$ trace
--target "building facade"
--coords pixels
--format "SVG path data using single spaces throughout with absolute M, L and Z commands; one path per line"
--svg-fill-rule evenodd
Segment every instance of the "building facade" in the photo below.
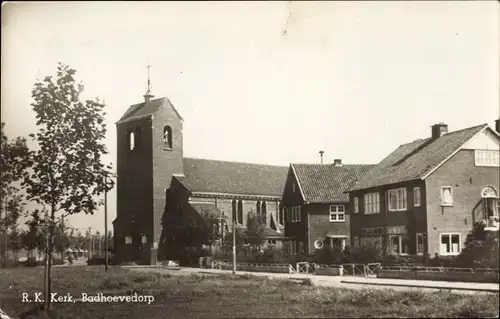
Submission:
M 500 139 L 500 122 L 496 120 L 496 130 L 485 124 L 449 133 L 447 125 L 441 123 L 433 126 L 430 138 L 417 140 L 400 146 L 354 184 L 348 191 L 353 212 L 350 225 L 353 246 L 371 244 L 386 248 L 387 253 L 403 255 L 412 254 L 451 256 L 460 254 L 466 237 L 476 222 L 485 222 L 487 229 L 498 230 L 500 167 L 499 159 Z
M 373 165 L 343 165 L 340 159 L 336 159 L 333 164 L 290 164 L 283 194 L 283 200 L 286 218 L 286 224 L 285 231 L 286 237 L 290 238 L 289 249 L 292 253 L 311 254 L 316 250 L 328 246 L 343 249 L 350 243 L 350 218 L 349 197 L 345 192 L 359 177 L 370 169 Z

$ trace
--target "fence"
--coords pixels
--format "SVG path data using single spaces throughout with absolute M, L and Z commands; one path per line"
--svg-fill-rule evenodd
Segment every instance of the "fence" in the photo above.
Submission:
M 399 266 L 385 266 L 380 269 L 377 277 L 382 278 L 410 279 L 423 280 L 461 281 L 462 282 L 478 282 L 499 283 L 499 269 L 493 269 L 485 268 L 481 269 L 467 268 L 441 267 L 421 267 Z

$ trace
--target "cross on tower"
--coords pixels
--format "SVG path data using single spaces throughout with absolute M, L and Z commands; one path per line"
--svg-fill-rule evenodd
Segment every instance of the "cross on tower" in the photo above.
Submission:
M 147 65 L 148 73 L 147 90 L 146 94 L 144 96 L 146 102 L 150 102 L 152 97 L 154 97 L 151 92 L 151 86 L 150 75 L 150 71 L 151 65 L 149 64 Z

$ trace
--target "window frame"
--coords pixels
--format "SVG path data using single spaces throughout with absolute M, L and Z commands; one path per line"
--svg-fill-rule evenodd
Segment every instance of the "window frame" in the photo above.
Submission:
M 346 216 L 345 205 L 341 204 L 330 204 L 329 207 L 329 222 L 332 223 L 346 222 Z M 341 207 L 343 208 L 342 212 L 337 211 L 339 210 L 333 211 L 332 212 L 332 207 Z M 336 218 L 332 220 L 332 216 L 336 216 Z M 339 216 L 343 216 L 343 219 L 340 219 Z
M 458 256 L 461 252 L 463 247 L 462 246 L 462 237 L 460 233 L 452 232 L 447 232 L 443 233 L 440 233 L 439 238 L 439 250 L 440 256 Z M 449 240 L 448 242 L 450 245 L 450 250 L 453 250 L 452 236 L 458 236 L 458 252 L 443 252 L 441 248 L 442 248 L 442 240 L 443 236 L 448 236 Z
M 378 192 L 372 192 L 370 193 L 364 194 L 364 215 L 380 214 L 380 193 Z
M 125 245 L 129 245 L 133 243 L 133 239 L 132 236 L 127 235 L 123 236 L 125 237 L 124 240 Z
M 421 190 L 420 186 L 418 186 L 413 188 L 413 207 L 420 207 L 421 205 Z M 417 196 L 416 195 L 418 192 L 418 204 L 416 200 L 417 198 Z
M 475 166 L 480 167 L 498 167 L 500 164 L 500 151 L 496 150 L 474 150 L 474 152 Z M 481 160 L 489 161 L 491 163 L 480 163 L 480 159 Z M 491 154 L 491 156 L 487 157 L 489 156 L 486 154 Z M 480 156 L 480 154 L 482 154 L 485 156 Z
M 407 252 L 405 253 L 401 252 L 403 251 L 403 237 L 407 237 L 406 238 L 408 241 L 409 239 L 406 235 L 402 235 L 398 234 L 399 235 L 389 235 L 389 253 L 394 255 L 394 253 L 392 253 L 392 238 L 398 238 L 398 245 L 399 251 L 395 254 L 401 256 L 405 256 L 409 255 L 409 248 L 407 245 Z
M 441 201 L 441 206 L 449 207 L 453 206 L 454 199 L 453 196 L 453 187 L 451 186 L 441 186 L 441 195 L 440 193 Z M 445 189 L 450 189 L 450 191 L 451 203 L 445 203 L 444 192 Z
M 425 250 L 425 238 L 424 233 L 416 233 L 416 249 L 415 251 L 417 255 L 423 255 Z M 423 239 L 422 240 L 422 252 L 419 252 L 419 238 Z
M 354 200 L 353 205 L 353 213 L 355 214 L 359 214 L 359 197 L 355 196 L 357 197 L 354 197 L 353 202 Z
M 408 203 L 407 196 L 407 191 L 406 187 L 401 187 L 399 188 L 393 189 L 389 189 L 387 192 L 387 205 L 388 211 L 392 212 L 405 211 L 407 210 Z M 395 193 L 396 195 L 396 208 L 391 208 L 391 193 Z M 402 201 L 399 197 L 399 192 L 403 190 L 404 198 Z M 404 203 L 404 207 L 400 209 L 399 205 L 400 201 Z

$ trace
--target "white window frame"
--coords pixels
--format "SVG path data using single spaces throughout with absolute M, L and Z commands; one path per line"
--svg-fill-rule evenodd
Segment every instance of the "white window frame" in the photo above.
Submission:
M 396 237 L 397 238 L 399 239 L 399 243 L 398 244 L 399 250 L 397 253 L 397 255 L 404 256 L 409 255 L 409 248 L 407 245 L 407 252 L 405 253 L 401 252 L 403 251 L 403 247 L 402 242 L 403 244 L 403 237 L 406 235 L 389 235 L 389 250 L 392 255 L 392 238 Z
M 413 190 L 413 206 L 416 207 L 420 207 L 421 205 L 421 191 L 420 187 L 414 187 Z M 418 196 L 415 195 L 418 194 Z M 418 202 L 417 200 L 418 197 Z
M 374 192 L 372 193 L 368 193 L 364 195 L 364 213 L 365 215 L 372 214 L 379 214 L 380 212 L 380 193 L 378 192 Z
M 425 246 L 424 233 L 416 233 L 416 250 L 415 250 L 417 255 L 423 255 L 423 254 L 425 250 Z M 422 240 L 422 252 L 419 252 L 419 238 L 423 239 Z
M 353 211 L 354 209 L 354 214 L 358 214 L 359 212 L 359 199 L 358 197 L 354 197 L 354 202 L 353 204 L 354 206 Z
M 132 242 L 132 236 L 125 236 L 125 240 L 124 238 L 125 244 L 129 245 L 127 244 L 132 244 L 133 240 Z
M 452 186 L 442 186 L 441 189 L 441 195 L 440 193 L 441 199 L 441 206 L 453 206 L 453 190 Z M 451 203 L 446 203 L 445 201 L 444 194 L 444 190 L 446 189 L 450 189 Z
M 302 221 L 301 206 L 298 206 L 298 222 L 301 222 Z
M 392 212 L 395 211 L 406 211 L 407 209 L 407 191 L 405 187 L 401 187 L 403 188 L 392 189 L 388 190 L 387 195 L 387 202 L 388 210 Z M 396 195 L 396 199 L 397 207 L 395 208 L 391 207 L 391 193 L 395 193 Z M 403 194 L 404 199 L 402 201 L 399 197 L 400 191 L 403 191 L 404 196 Z M 404 203 L 403 207 L 399 207 L 399 206 L 400 201 Z
M 496 150 L 475 150 L 474 154 L 475 156 L 475 166 L 492 167 L 496 167 L 500 166 L 500 151 Z
M 446 232 L 448 233 L 440 233 L 439 238 L 439 251 L 441 256 L 455 256 L 459 255 L 462 250 L 462 237 L 460 233 Z M 442 237 L 444 236 L 448 236 L 450 247 L 452 251 L 450 252 L 443 252 L 442 249 Z M 453 248 L 451 240 L 452 240 L 452 236 L 455 236 L 458 235 L 458 251 L 456 252 L 453 251 Z
M 333 205 L 329 205 L 329 221 L 332 222 L 345 222 L 345 206 L 341 204 L 331 204 Z M 342 207 L 342 211 L 341 212 L 337 209 L 340 207 Z M 335 207 L 335 211 L 332 211 L 332 208 Z M 342 219 L 339 217 L 342 216 Z

